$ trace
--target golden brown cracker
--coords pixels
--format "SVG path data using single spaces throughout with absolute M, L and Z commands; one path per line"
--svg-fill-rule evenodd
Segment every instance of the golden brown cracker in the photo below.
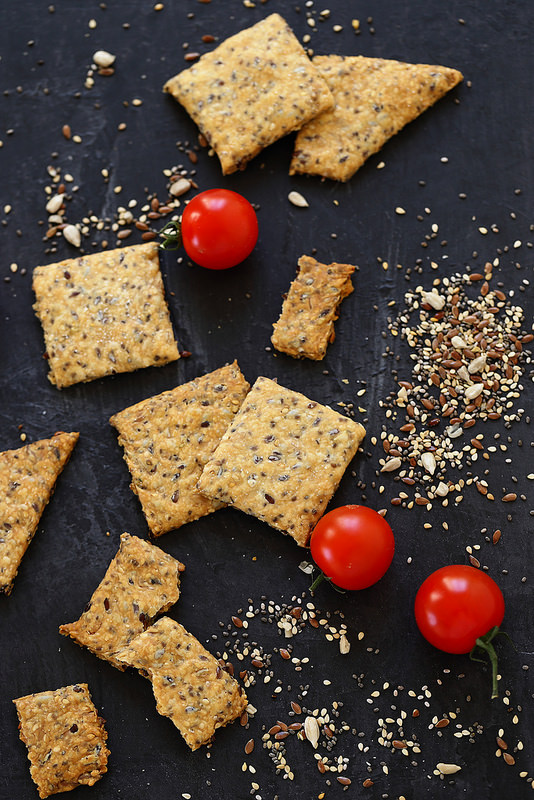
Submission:
M 179 358 L 164 292 L 163 282 L 159 267 L 157 244 L 148 243 L 75 258 L 36 268 L 33 274 L 33 286 L 36 298 L 34 310 L 43 328 L 49 369 L 49 380 L 59 388 L 117 373 L 128 372 L 147 366 L 160 366 Z
M 27 747 L 31 776 L 37 787 L 41 799 L 56 793 L 69 791 L 81 785 L 93 786 L 107 770 L 109 751 L 106 745 L 107 733 L 104 727 L 104 720 L 100 717 L 92 701 L 87 684 L 82 683 L 29 695 L 14 700 L 19 720 L 20 737 Z
M 321 114 L 304 126 L 297 135 L 289 174 L 301 173 L 320 176 L 347 182 L 371 155 L 379 151 L 389 139 L 436 102 L 463 79 L 461 72 L 448 67 L 420 64 L 410 64 L 393 60 L 355 56 L 315 56 L 313 62 L 326 81 L 335 99 L 334 108 Z
M 177 601 L 179 594 L 180 573 L 185 569 L 183 564 L 154 545 L 127 533 L 122 533 L 119 550 L 111 562 L 103 579 L 93 594 L 84 612 L 76 622 L 59 626 L 60 633 L 71 637 L 79 644 L 120 669 L 124 668 L 115 655 L 117 651 L 129 643 L 132 638 L 144 630 L 156 616 L 166 611 Z
M 284 19 L 275 13 L 227 39 L 211 52 L 205 54 L 194 64 L 166 82 L 164 89 L 183 105 L 219 157 L 224 175 L 242 168 L 265 147 L 287 134 L 302 127 L 307 121 L 333 105 L 332 94 Z
M 114 415 L 109 421 L 119 431 L 119 443 L 124 447 L 124 457 L 132 476 L 131 488 L 138 495 L 148 524 L 152 534 L 158 536 L 220 508 L 222 503 L 211 500 L 200 494 L 196 486 L 202 470 L 240 406 L 250 387 L 235 362 L 154 397 L 149 398 Z
M 361 425 L 318 403 L 265 377 L 259 377 L 204 470 L 199 482 L 199 489 L 208 496 L 227 503 L 266 522 L 272 526 L 292 536 L 299 545 L 305 546 L 314 527 L 339 484 L 344 472 L 366 434 Z
M 351 276 L 355 269 L 352 265 L 339 263 L 323 264 L 304 254 L 298 261 L 298 272 L 283 303 L 280 318 L 273 326 L 271 341 L 276 349 L 297 358 L 305 357 L 314 360 L 321 360 L 326 353 L 328 344 L 334 340 L 334 322 L 338 317 L 337 312 L 341 301 L 353 291 Z
M 204 648 L 197 639 L 178 623 L 168 617 L 162 617 L 158 622 L 136 637 L 118 655 L 125 665 L 134 667 L 151 680 L 158 711 L 161 715 L 169 717 L 192 750 L 210 742 L 216 730 L 230 723 L 242 714 L 247 705 L 247 698 L 237 681 L 223 669 L 215 657 Z
M 35 533 L 42 514 L 53 492 L 57 478 L 65 466 L 78 439 L 79 434 L 59 432 L 51 438 L 34 442 L 17 449 L 0 453 L 0 593 L 10 594 L 20 564 L 26 550 Z

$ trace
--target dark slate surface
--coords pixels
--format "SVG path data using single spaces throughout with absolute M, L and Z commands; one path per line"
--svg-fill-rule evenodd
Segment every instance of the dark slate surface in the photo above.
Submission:
M 1 685 L 0 690 L 0 798 L 8 800 L 36 797 L 11 698 L 84 680 L 107 723 L 111 753 L 108 774 L 91 789 L 79 788 L 74 795 L 95 798 L 290 798 L 340 797 L 343 791 L 334 774 L 320 775 L 310 746 L 293 735 L 285 743 L 294 781 L 281 779 L 260 740 L 278 718 L 290 723 L 291 699 L 313 710 L 343 703 L 339 716 L 352 730 L 336 737 L 329 758 L 347 757 L 348 796 L 377 798 L 526 797 L 533 793 L 521 771 L 532 777 L 532 596 L 531 431 L 526 418 L 508 431 L 499 423 L 476 431 L 502 435 L 487 468 L 497 500 L 491 505 L 470 486 L 461 504 L 410 511 L 390 506 L 399 489 L 392 476 L 375 476 L 381 451 L 370 444 L 386 421 L 378 403 L 396 388 L 392 369 L 408 378 L 411 364 L 401 342 L 380 335 L 402 304 L 405 290 L 468 267 L 475 271 L 501 253 L 495 277 L 533 319 L 531 289 L 534 192 L 532 149 L 534 52 L 531 41 L 533 6 L 526 0 L 504 3 L 377 0 L 361 4 L 332 0 L 330 18 L 320 20 L 321 5 L 271 2 L 248 8 L 236 0 L 166 2 L 158 13 L 151 2 L 60 2 L 52 13 L 46 2 L 3 3 L 0 30 L 0 235 L 0 445 L 6 450 L 63 430 L 80 430 L 80 440 L 22 564 L 12 595 L 0 598 Z M 353 402 L 368 430 L 367 444 L 346 475 L 331 505 L 362 501 L 387 511 L 398 544 L 393 565 L 379 585 L 358 594 L 338 595 L 323 584 L 313 602 L 338 628 L 343 614 L 352 648 L 347 656 L 310 625 L 295 639 L 281 639 L 275 622 L 252 620 L 246 634 L 272 656 L 273 679 L 265 684 L 263 669 L 248 694 L 258 712 L 246 731 L 239 723 L 217 733 L 213 747 L 191 754 L 170 722 L 156 713 L 149 683 L 132 672 L 121 673 L 58 635 L 58 624 L 76 619 L 115 553 L 121 531 L 149 535 L 108 417 L 120 409 L 236 358 L 250 381 L 262 373 L 323 403 Z M 87 214 L 113 218 L 118 205 L 151 192 L 166 194 L 163 170 L 177 164 L 194 169 L 200 190 L 221 185 L 240 191 L 259 206 L 260 240 L 248 262 L 226 273 L 209 273 L 167 255 L 161 260 L 179 344 L 193 355 L 167 367 L 109 378 L 59 392 L 47 381 L 42 333 L 32 311 L 31 268 L 76 254 L 63 239 L 46 242 L 45 188 L 49 164 L 73 175 L 67 219 L 74 223 Z M 242 173 L 222 179 L 217 160 L 202 150 L 195 168 L 183 151 L 197 142 L 195 126 L 160 86 L 185 65 L 183 52 L 203 52 L 214 46 L 201 41 L 206 33 L 222 38 L 278 10 L 317 53 L 360 54 L 456 66 L 467 81 L 388 144 L 346 185 L 287 176 L 292 137 L 269 148 Z M 278 605 L 310 602 L 308 578 L 298 567 L 306 553 L 261 522 L 227 509 L 160 538 L 157 544 L 186 563 L 182 596 L 171 613 L 215 652 L 227 650 L 237 672 L 251 664 L 234 656 L 231 617 L 265 597 Z M 446 656 L 426 644 L 417 631 L 411 610 L 416 589 L 431 570 L 450 562 L 469 563 L 466 547 L 476 545 L 478 558 L 502 587 L 507 603 L 505 626 L 517 648 L 501 643 L 501 698 L 490 703 L 488 670 L 462 656 Z M 299 256 L 315 248 L 319 259 L 358 263 L 354 294 L 344 302 L 335 340 L 323 363 L 298 362 L 268 351 L 270 332 Z M 379 743 L 381 720 L 396 719 L 406 711 L 403 735 L 421 749 L 408 757 Z M 103 48 L 117 54 L 115 74 L 83 87 L 94 50 Z M 432 774 L 437 762 L 457 763 L 463 770 L 444 781 Z M 516 763 L 508 765 L 494 754 L 500 728 Z M 296 657 L 309 659 L 298 672 L 276 652 L 289 643 Z M 532 407 L 532 385 L 527 364 L 520 407 Z M 306 195 L 310 208 L 295 208 L 286 198 L 292 188 Z M 512 488 L 528 499 L 505 506 L 498 499 Z M 430 724 L 451 711 L 458 715 L 441 733 Z M 503 530 L 497 547 L 486 541 L 484 531 Z M 83 139 L 80 144 L 61 136 L 64 123 Z M 435 222 L 440 230 L 424 249 L 421 244 Z M 245 757 L 244 746 L 250 737 L 257 743 L 253 754 Z M 385 723 L 394 740 L 400 736 L 395 723 Z M 351 19 L 359 17 L 361 33 L 355 36 Z M 101 169 L 111 172 L 108 186 L 102 181 Z M 499 229 L 483 237 L 478 227 Z M 387 344 L 395 355 L 382 356 Z

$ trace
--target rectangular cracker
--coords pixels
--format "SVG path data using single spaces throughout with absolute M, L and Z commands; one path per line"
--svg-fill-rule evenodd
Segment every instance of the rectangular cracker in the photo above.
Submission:
M 158 536 L 214 511 L 224 504 L 201 495 L 196 486 L 202 470 L 243 401 L 250 387 L 235 362 L 189 382 L 127 408 L 111 417 L 110 422 L 119 432 L 119 443 L 124 447 L 124 458 L 132 476 L 131 488 L 138 496 L 152 534 Z
M 58 432 L 52 438 L 40 440 L 16 449 L 0 453 L 0 592 L 9 595 L 23 556 L 36 531 L 42 514 L 53 493 L 56 481 L 70 457 L 79 436 L 78 432 L 70 433 Z
M 354 56 L 314 56 L 313 62 L 327 83 L 335 98 L 335 106 L 306 124 L 298 133 L 290 168 L 290 175 L 301 173 L 320 176 L 346 182 L 371 155 L 379 151 L 388 140 L 442 97 L 463 79 L 462 73 L 449 67 L 421 64 L 411 64 L 393 60 Z
M 81 683 L 54 690 L 27 695 L 14 700 L 19 720 L 20 737 L 27 747 L 31 776 L 37 787 L 40 799 L 56 793 L 69 791 L 81 785 L 93 786 L 107 771 L 108 749 L 106 745 L 107 733 L 104 727 L 104 720 L 100 717 L 92 701 L 87 684 Z
M 276 349 L 297 358 L 305 357 L 314 360 L 320 360 L 324 357 L 328 344 L 335 340 L 334 323 L 338 316 L 337 312 L 341 301 L 354 290 L 350 277 L 355 270 L 355 266 L 337 263 L 323 264 L 304 254 L 298 261 L 298 272 L 283 303 L 280 318 L 273 326 L 271 341 Z
M 59 388 L 117 373 L 128 372 L 147 366 L 160 366 L 180 358 L 164 294 L 163 282 L 159 267 L 157 244 L 151 242 L 66 260 L 46 266 L 36 266 L 33 275 L 33 287 L 36 298 L 34 309 L 43 329 L 49 368 L 49 380 Z
M 59 629 L 60 633 L 70 637 L 102 659 L 106 660 L 119 669 L 125 669 L 114 653 L 130 642 L 133 637 L 146 629 L 157 615 L 166 611 L 176 602 L 179 596 L 180 573 L 185 569 L 183 564 L 150 543 L 124 532 L 120 538 L 120 547 L 80 618 L 76 622 L 62 625 Z
M 311 62 L 303 48 L 284 19 L 275 13 L 224 41 L 210 53 L 206 53 L 193 65 L 167 81 L 164 87 L 188 112 L 219 157 L 224 175 L 242 168 L 265 147 L 287 134 L 302 127 L 307 121 L 333 105 L 333 98 L 325 82 Z
M 202 474 L 199 483 L 199 489 L 209 497 L 226 502 L 292 536 L 299 545 L 305 546 L 314 527 L 332 496 L 365 435 L 365 430 L 361 425 L 318 403 L 265 377 L 259 377 Z
M 203 647 L 198 640 L 181 625 L 168 617 L 162 617 L 155 624 L 133 639 L 127 647 L 117 654 L 125 666 L 132 666 L 151 680 L 158 713 L 170 718 L 192 751 L 210 742 L 216 730 L 241 716 L 247 705 L 247 698 L 237 681 L 222 668 L 216 658 Z

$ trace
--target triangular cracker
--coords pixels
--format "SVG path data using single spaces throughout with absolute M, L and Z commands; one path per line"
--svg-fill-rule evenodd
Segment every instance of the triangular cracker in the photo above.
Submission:
M 360 168 L 368 157 L 380 150 L 389 139 L 443 96 L 463 79 L 461 72 L 447 67 L 421 64 L 410 64 L 398 61 L 358 56 L 330 56 L 315 56 L 313 62 L 327 83 L 336 101 L 334 109 L 323 113 L 302 127 L 297 136 L 289 174 L 303 173 L 346 181 Z
M 0 453 L 0 593 L 10 594 L 21 560 L 37 528 L 41 515 L 51 496 L 57 479 L 70 456 L 80 434 L 59 432 L 51 438 L 38 441 L 17 449 Z

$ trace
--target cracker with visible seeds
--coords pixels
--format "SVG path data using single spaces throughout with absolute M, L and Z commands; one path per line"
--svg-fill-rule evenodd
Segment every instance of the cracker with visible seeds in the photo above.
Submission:
M 303 48 L 284 19 L 275 13 L 224 41 L 210 53 L 206 53 L 193 65 L 167 81 L 164 87 L 188 112 L 219 157 L 224 175 L 242 168 L 264 148 L 290 132 L 297 130 L 316 115 L 333 106 L 333 98 L 324 80 L 311 62 Z
M 87 647 L 91 652 L 120 669 L 125 669 L 115 655 L 117 651 L 127 645 L 133 637 L 146 629 L 157 615 L 165 612 L 177 601 L 179 594 L 180 573 L 185 569 L 183 564 L 154 545 L 124 532 L 120 538 L 120 547 L 80 618 L 76 622 L 60 625 L 59 632 L 74 639 L 79 645 Z
M 201 475 L 198 488 L 207 496 L 227 503 L 266 522 L 272 526 L 292 536 L 299 545 L 305 546 L 317 521 L 322 515 L 365 434 L 361 425 L 318 403 L 265 377 L 258 377 L 241 408 Z
M 128 646 L 116 655 L 125 665 L 134 667 L 151 680 L 158 713 L 170 718 L 192 750 L 210 742 L 216 730 L 238 718 L 247 707 L 247 698 L 237 681 L 223 669 L 213 655 L 203 647 L 197 639 L 178 623 L 168 617 L 162 617 L 158 622 L 133 639 Z
M 151 533 L 158 536 L 214 511 L 224 504 L 201 495 L 196 486 L 202 470 L 243 401 L 250 387 L 235 361 L 229 365 L 125 409 L 111 417 L 110 422 L 119 431 L 119 443 L 124 447 L 124 458 L 132 476 L 131 488 L 138 495 Z
M 351 276 L 355 269 L 352 265 L 339 263 L 323 264 L 308 256 L 303 255 L 299 260 L 297 276 L 292 283 L 283 304 L 280 318 L 273 326 L 271 341 L 276 349 L 297 358 L 305 357 L 314 360 L 321 360 L 325 355 L 328 344 L 334 340 L 334 322 L 338 317 L 337 312 L 341 301 L 353 291 Z
M 161 366 L 179 358 L 164 292 L 163 282 L 159 267 L 157 243 L 148 243 L 65 260 L 54 264 L 36 267 L 33 274 L 33 287 L 36 298 L 34 310 L 42 325 L 50 370 L 48 379 L 59 388 L 117 373 L 129 372 L 148 366 Z
M 0 453 L 0 593 L 10 594 L 19 567 L 24 554 L 36 531 L 42 514 L 54 490 L 56 481 L 68 460 L 79 437 L 78 433 L 57 432 L 52 438 L 37 441 L 17 449 Z
M 92 701 L 87 684 L 82 683 L 29 695 L 14 700 L 19 720 L 20 737 L 27 747 L 31 776 L 37 787 L 41 799 L 56 793 L 69 791 L 81 785 L 93 786 L 107 771 L 108 749 L 106 745 L 107 733 L 104 727 L 104 720 L 100 717 Z
M 335 106 L 306 124 L 298 133 L 290 168 L 290 174 L 304 173 L 344 181 L 348 181 L 370 156 L 380 150 L 389 139 L 436 102 L 463 79 L 461 72 L 448 67 L 420 64 L 411 64 L 392 60 L 354 56 L 315 56 L 312 61 L 326 81 L 335 99 Z

